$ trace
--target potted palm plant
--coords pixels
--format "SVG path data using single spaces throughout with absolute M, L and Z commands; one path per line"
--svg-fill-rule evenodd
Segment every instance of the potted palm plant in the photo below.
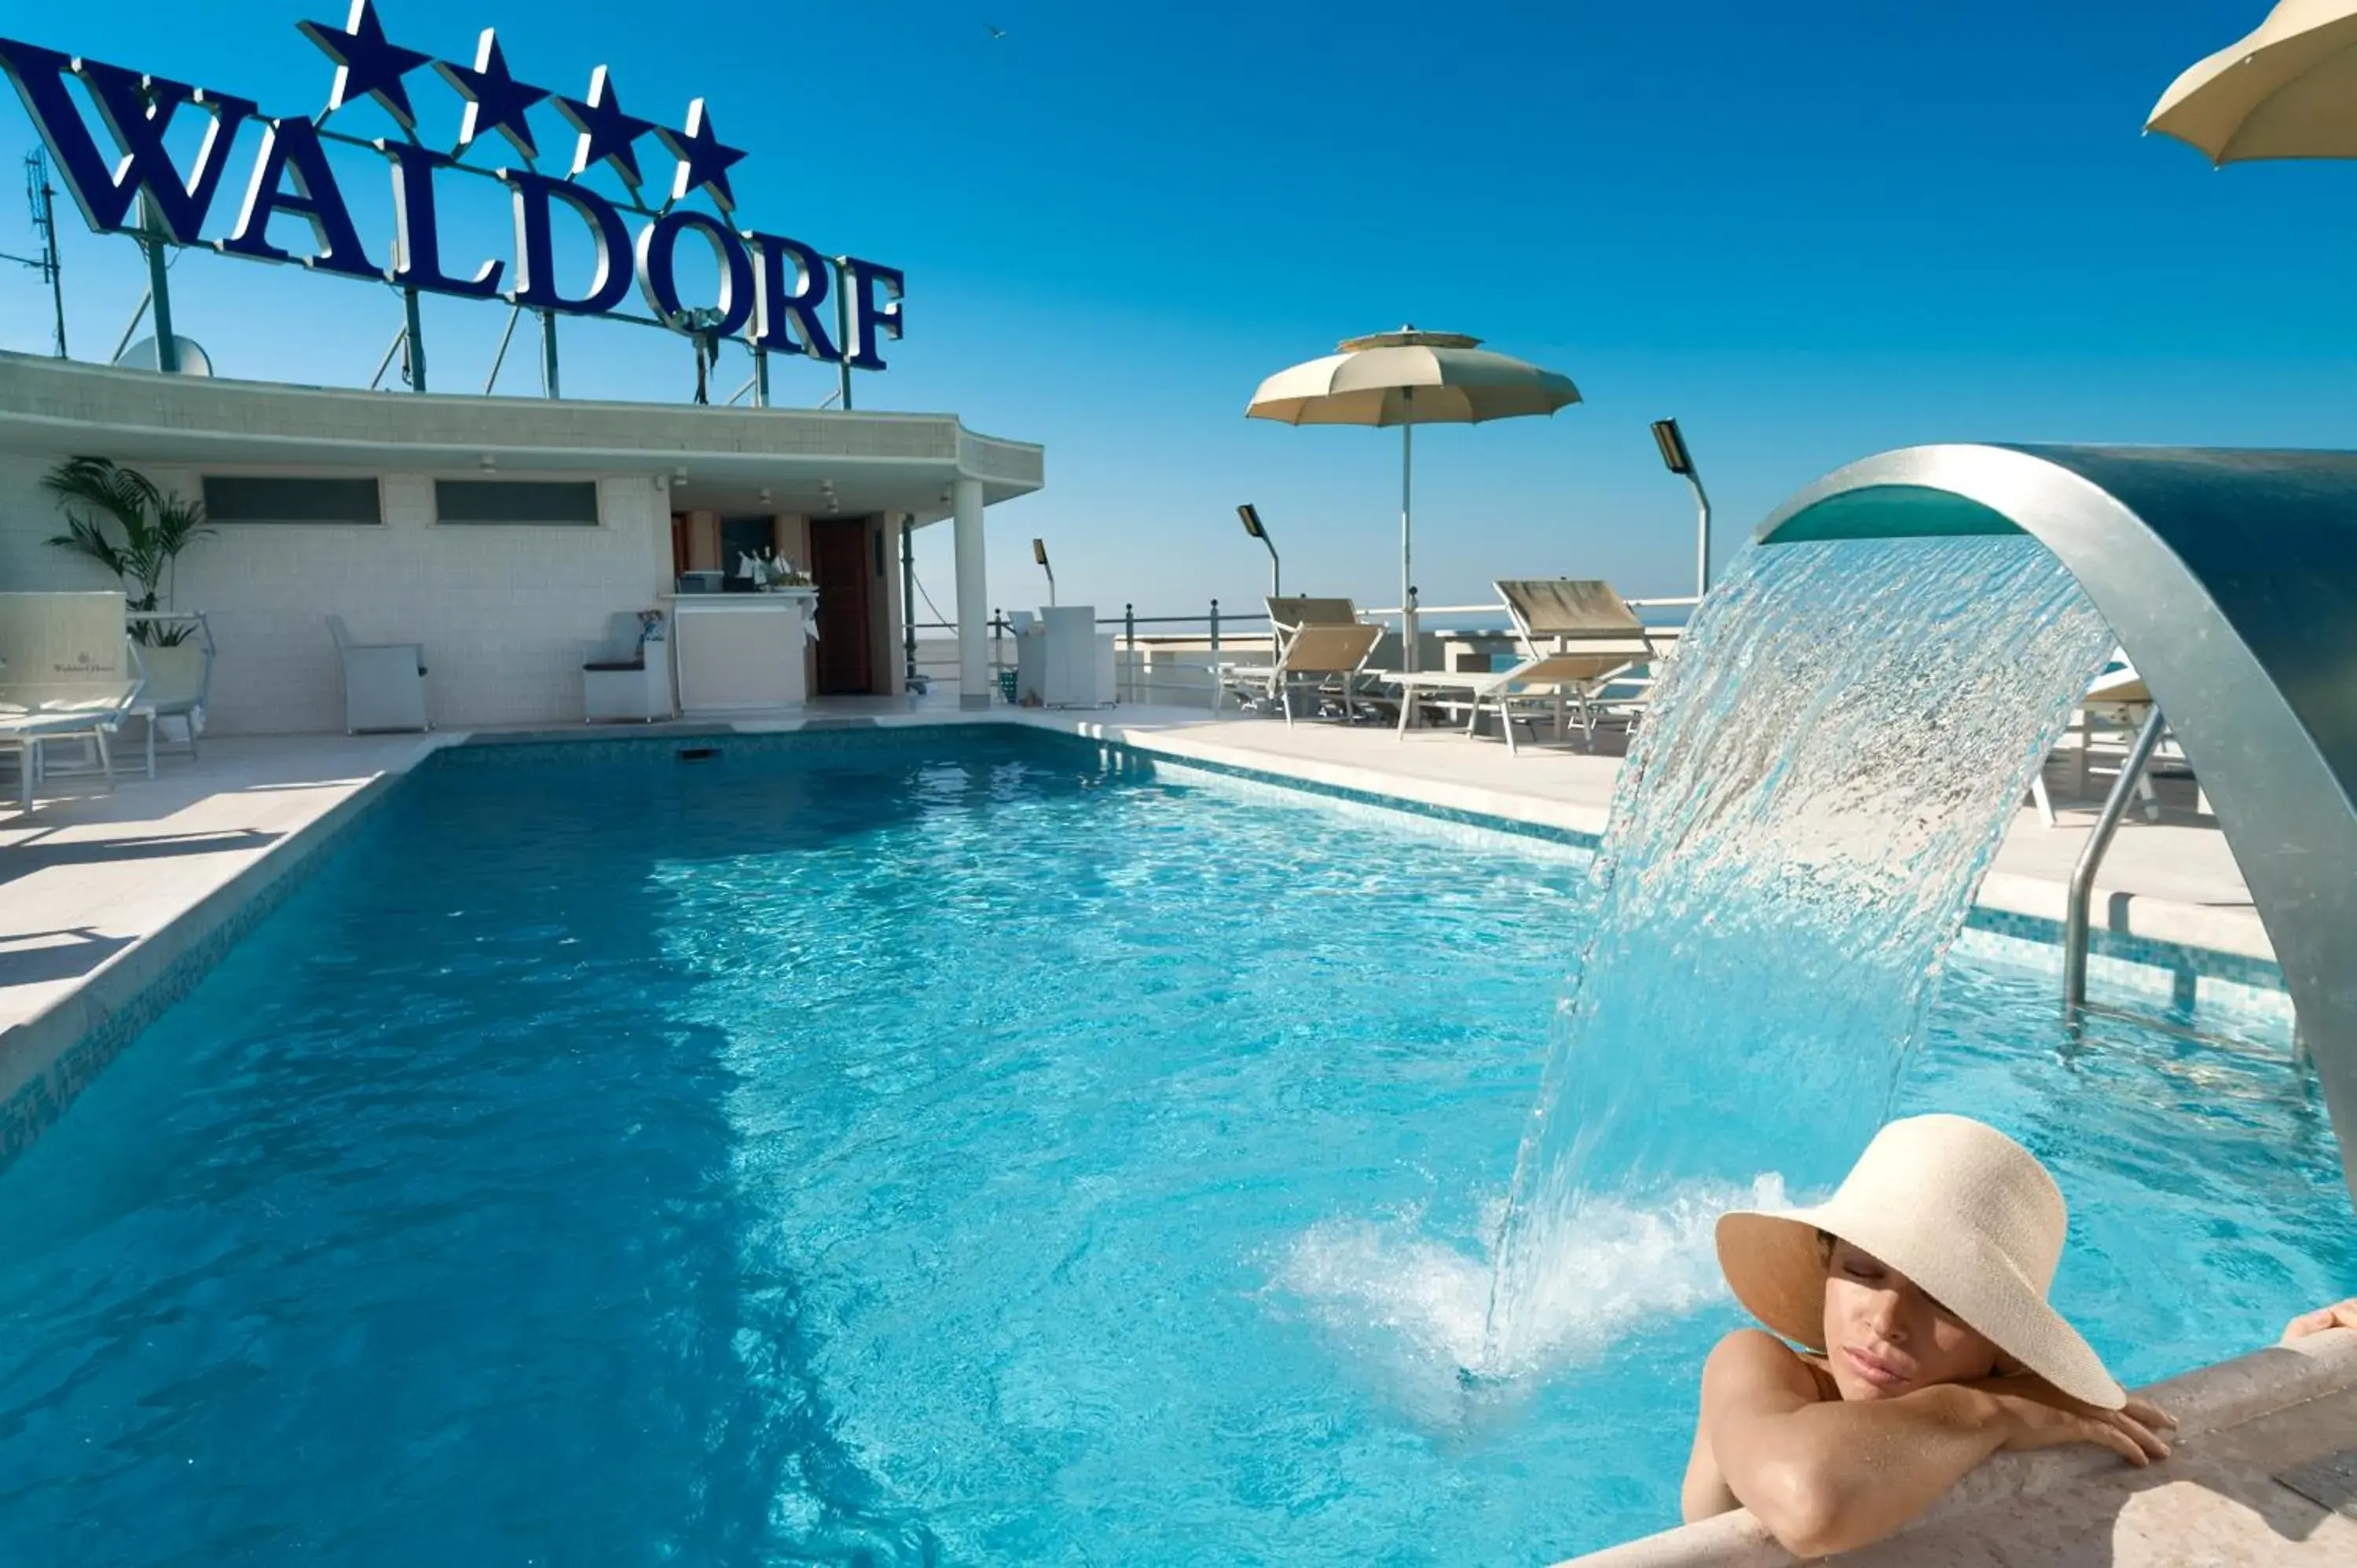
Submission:
M 141 472 L 102 457 L 76 456 L 56 466 L 41 480 L 66 515 L 69 532 L 50 538 L 51 544 L 75 552 L 102 566 L 121 580 L 133 611 L 169 611 L 178 555 L 196 540 L 212 533 L 200 503 L 161 490 Z M 195 624 L 139 620 L 132 628 L 148 677 L 142 695 L 160 711 L 185 714 L 201 700 L 210 647 L 195 639 Z

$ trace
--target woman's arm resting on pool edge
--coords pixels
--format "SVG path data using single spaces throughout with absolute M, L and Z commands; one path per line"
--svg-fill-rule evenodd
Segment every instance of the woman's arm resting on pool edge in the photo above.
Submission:
M 1696 1464 L 1689 1468 L 1684 1501 L 1689 1520 L 1717 1510 L 1699 1452 L 1703 1442 L 1727 1489 L 1789 1550 L 1806 1558 L 1843 1551 L 1883 1538 L 1922 1512 L 1992 1452 L 2083 1442 L 2101 1443 L 2141 1466 L 2167 1449 L 2131 1416 L 2069 1408 L 1968 1384 L 1937 1385 L 1886 1401 L 1847 1402 L 1825 1399 L 1810 1367 L 1778 1338 L 1749 1328 L 1723 1338 L 1705 1365 Z
M 2357 1295 L 2341 1302 L 2297 1316 L 2288 1323 L 2278 1343 L 2288 1345 L 2298 1339 L 2337 1327 L 2357 1328 Z

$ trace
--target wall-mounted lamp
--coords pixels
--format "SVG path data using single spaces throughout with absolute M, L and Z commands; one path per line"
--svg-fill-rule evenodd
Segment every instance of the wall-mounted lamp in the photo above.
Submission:
M 1056 586 L 1054 575 L 1043 540 L 1036 537 L 1031 543 L 1035 561 L 1047 575 L 1049 592 L 1049 603 L 1051 607 L 1056 605 Z
M 673 470 L 672 477 L 672 481 L 674 486 L 685 486 L 688 482 L 688 474 L 684 467 L 678 467 Z
M 1260 518 L 1255 506 L 1250 503 L 1238 505 L 1237 512 L 1248 535 L 1260 541 L 1267 550 L 1271 562 L 1271 596 L 1281 595 L 1281 567 L 1277 552 Z
M 1654 421 L 1651 426 L 1667 470 L 1686 478 L 1695 495 L 1698 510 L 1696 556 L 1696 593 L 1698 597 L 1707 593 L 1709 578 L 1709 532 L 1712 509 L 1675 418 Z
M 479 466 L 483 471 L 490 472 L 495 469 L 495 457 L 493 454 L 487 452 L 479 456 Z
M 767 487 L 763 487 L 759 489 L 758 496 L 759 504 L 766 507 L 771 503 L 771 489 Z

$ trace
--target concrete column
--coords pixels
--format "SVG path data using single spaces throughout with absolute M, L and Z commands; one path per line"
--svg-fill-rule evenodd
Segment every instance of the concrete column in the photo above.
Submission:
M 961 709 L 986 709 L 992 704 L 989 662 L 989 607 L 985 576 L 983 488 L 979 479 L 961 478 L 953 483 L 953 522 Z

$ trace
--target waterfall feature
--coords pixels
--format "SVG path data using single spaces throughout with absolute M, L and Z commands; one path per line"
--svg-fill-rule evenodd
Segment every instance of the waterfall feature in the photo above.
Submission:
M 2013 811 L 2113 638 L 2068 571 L 2034 539 L 2017 535 L 1818 541 L 1750 548 L 1696 616 L 1626 762 L 1590 885 L 1589 936 L 1556 1014 L 1543 1085 L 1519 1153 L 1491 1288 L 1483 1372 L 1507 1375 L 1543 1362 L 1566 1306 L 1596 1288 L 1579 1276 L 1583 1213 L 1663 1197 L 1676 1185 L 1779 1175 L 1796 1196 L 1835 1181 L 1881 1120 L 1943 961 Z

